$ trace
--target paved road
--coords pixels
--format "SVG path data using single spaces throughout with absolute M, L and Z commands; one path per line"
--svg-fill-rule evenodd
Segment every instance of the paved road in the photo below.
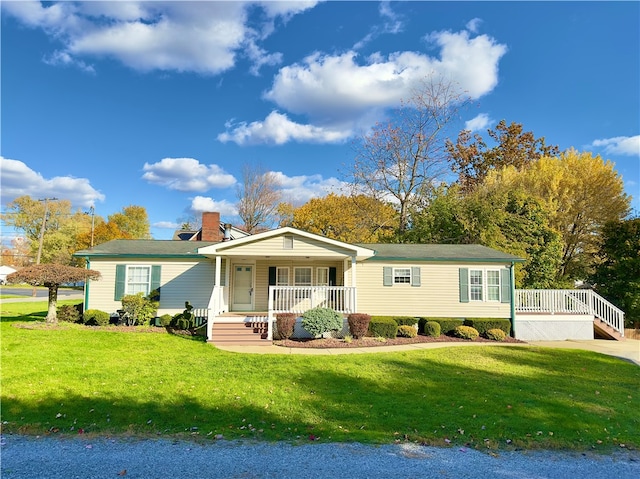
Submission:
M 14 298 L 0 299 L 0 302 L 12 302 L 35 301 L 43 301 L 48 299 L 48 289 L 39 287 L 35 289 L 37 294 L 33 296 L 34 289 L 29 287 L 21 288 L 4 288 L 0 286 L 0 295 L 13 295 L 20 296 L 20 298 Z M 83 299 L 83 291 L 74 289 L 60 288 L 58 291 L 58 300 L 79 299 Z

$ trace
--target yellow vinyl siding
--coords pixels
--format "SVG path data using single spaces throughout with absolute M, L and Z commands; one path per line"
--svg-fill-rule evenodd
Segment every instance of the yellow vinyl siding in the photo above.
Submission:
M 510 317 L 510 303 L 488 302 L 477 302 L 461 303 L 459 299 L 459 268 L 482 269 L 493 269 L 507 265 L 480 265 L 475 264 L 387 262 L 370 261 L 357 264 L 358 308 L 359 312 L 375 315 L 404 315 L 420 317 L 497 317 L 506 318 Z M 385 266 L 400 268 L 420 266 L 421 286 L 417 287 L 406 284 L 394 284 L 390 286 L 383 286 L 383 270 Z
M 222 250 L 220 254 L 232 256 L 254 256 L 263 257 L 267 256 L 274 257 L 324 257 L 338 255 L 350 256 L 352 252 L 316 240 L 295 235 L 281 235 Z M 293 236 L 293 248 L 285 249 L 284 244 L 284 236 Z
M 122 307 L 121 301 L 114 301 L 116 264 L 133 265 L 161 265 L 161 294 L 159 314 L 167 312 L 178 312 L 184 309 L 185 301 L 189 301 L 195 308 L 202 308 L 208 306 L 215 280 L 215 265 L 214 261 L 204 260 L 187 262 L 179 260 L 147 261 L 134 259 L 125 261 L 104 261 L 92 260 L 91 269 L 100 271 L 102 278 L 98 281 L 92 281 L 89 286 L 89 308 L 113 313 Z M 222 261 L 221 283 L 225 285 L 225 260 Z

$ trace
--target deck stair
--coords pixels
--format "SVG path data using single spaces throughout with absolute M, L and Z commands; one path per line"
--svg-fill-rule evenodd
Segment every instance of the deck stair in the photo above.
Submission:
M 599 318 L 596 317 L 594 320 L 594 332 L 596 337 L 598 338 L 621 341 L 626 338 L 620 334 L 620 332 L 615 329 Z
M 268 328 L 267 327 L 266 316 L 249 316 L 241 317 L 237 316 L 221 316 L 216 318 L 213 324 L 211 343 L 215 344 L 226 345 L 261 346 L 269 346 L 273 343 L 267 339 Z

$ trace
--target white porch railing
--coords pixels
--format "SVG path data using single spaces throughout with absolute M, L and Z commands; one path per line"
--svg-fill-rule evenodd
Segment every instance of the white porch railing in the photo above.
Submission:
M 340 313 L 346 314 L 355 313 L 357 305 L 356 287 L 328 286 L 269 286 L 268 315 L 268 339 L 272 340 L 273 322 L 276 314 L 285 312 L 301 314 L 310 309 L 317 307 L 330 308 Z
M 516 290 L 515 305 L 516 313 L 579 314 L 591 315 L 601 320 L 624 336 L 624 312 L 591 290 Z

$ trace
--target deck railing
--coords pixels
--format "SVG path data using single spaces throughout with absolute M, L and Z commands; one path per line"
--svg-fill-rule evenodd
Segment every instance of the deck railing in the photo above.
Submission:
M 356 288 L 339 286 L 269 286 L 268 317 L 268 339 L 272 339 L 273 321 L 277 313 L 287 312 L 302 315 L 305 311 L 317 307 L 330 308 L 340 313 L 347 314 L 356 312 Z
M 585 289 L 581 290 L 516 290 L 515 305 L 516 313 L 579 314 L 593 315 L 617 331 L 624 337 L 624 312 L 603 298 L 592 290 Z

